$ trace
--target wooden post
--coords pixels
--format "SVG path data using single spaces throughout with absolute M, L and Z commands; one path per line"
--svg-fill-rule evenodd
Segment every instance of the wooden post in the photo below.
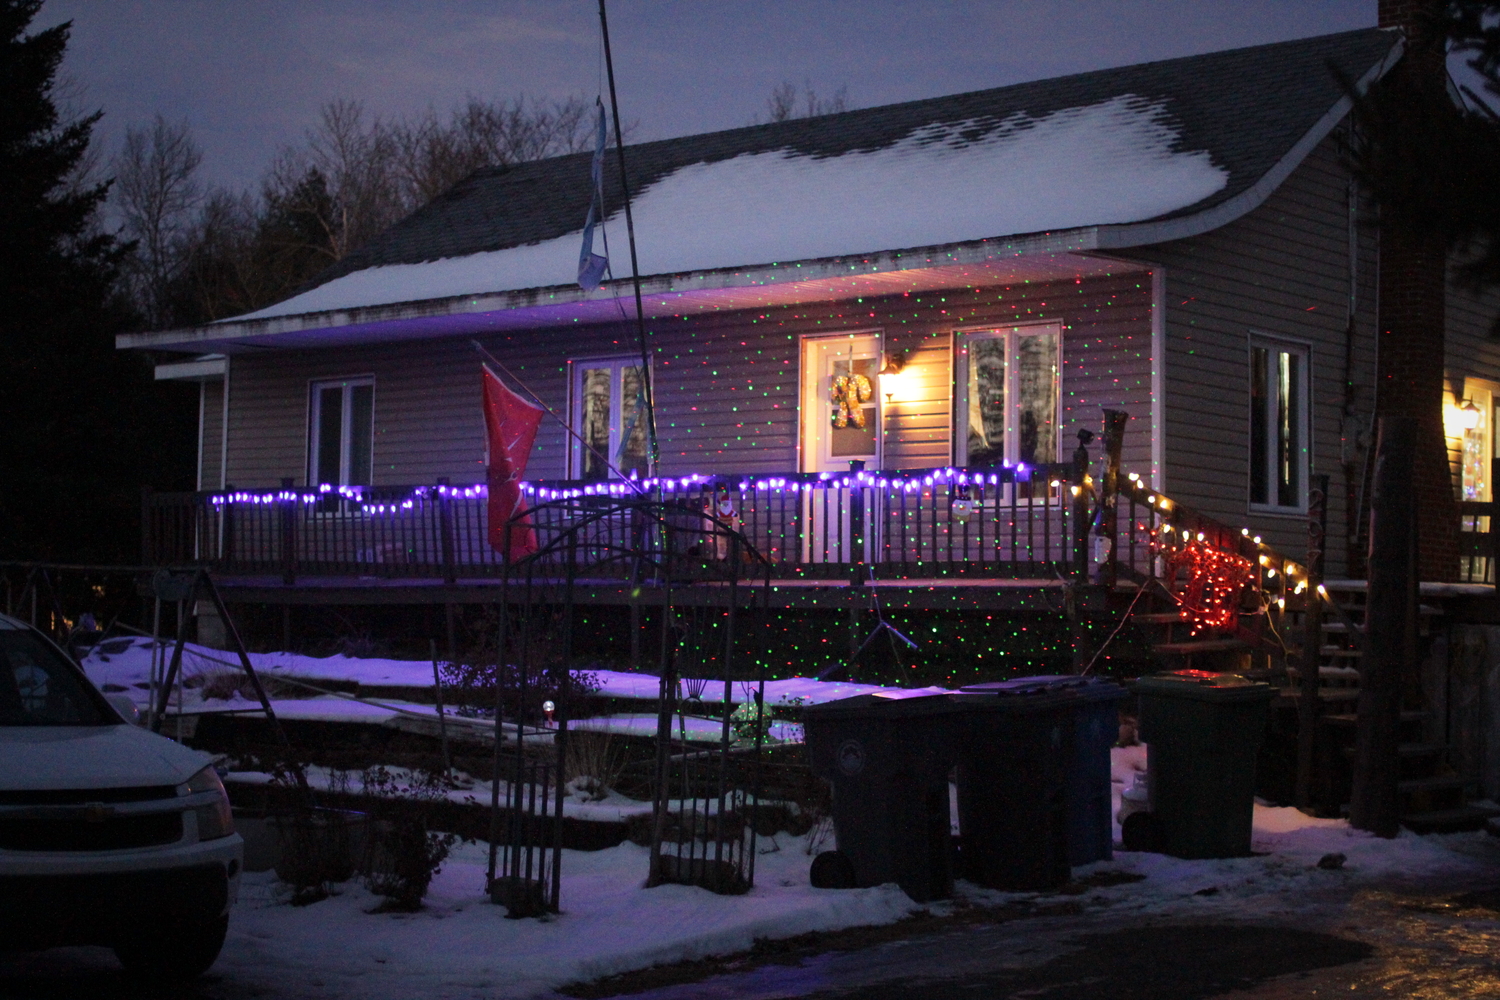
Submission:
M 153 490 L 148 486 L 142 486 L 141 491 L 141 527 L 142 565 L 148 566 L 160 564 L 154 560 L 155 552 L 151 499 Z
M 234 505 L 231 500 L 234 490 L 232 484 L 226 483 L 224 490 L 225 500 L 220 509 L 220 536 L 219 555 L 222 567 L 232 570 L 236 555 Z
M 439 518 L 440 546 L 444 583 L 450 585 L 456 583 L 455 553 L 451 505 L 452 500 L 447 488 L 450 482 L 447 477 L 438 477 L 437 484 L 439 488 L 437 504 Z M 509 532 L 507 528 L 507 559 L 508 557 Z
M 1087 446 L 1094 438 L 1093 432 L 1085 428 L 1080 428 L 1077 433 L 1079 443 L 1072 456 L 1072 470 L 1070 478 L 1070 489 L 1072 493 L 1072 508 L 1073 576 L 1076 583 L 1083 584 L 1089 581 L 1089 563 L 1088 540 L 1090 532 L 1089 500 L 1087 483 L 1089 460 Z
M 296 532 L 297 500 L 284 499 L 280 502 L 281 520 L 281 538 L 284 585 L 290 586 L 295 583 L 297 571 L 296 560 Z M 284 491 L 289 491 L 294 488 L 294 480 L 290 478 L 282 478 L 281 484 Z
M 1299 661 L 1300 678 L 1298 708 L 1298 744 L 1295 801 L 1298 808 L 1306 811 L 1312 808 L 1312 774 L 1314 765 L 1317 725 L 1320 712 L 1320 668 L 1323 625 L 1323 610 L 1320 589 L 1323 579 L 1329 476 L 1313 475 L 1310 482 L 1308 521 L 1308 541 L 1305 567 L 1307 571 L 1306 588 L 1303 595 L 1303 621 L 1302 654 Z
M 850 491 L 848 496 L 850 525 L 849 529 L 850 543 L 850 585 L 855 586 L 865 585 L 867 548 L 866 541 L 866 513 L 865 492 L 858 479 L 851 479 Z M 851 474 L 856 474 L 864 470 L 865 464 L 863 460 L 850 460 L 849 465 Z
M 1098 572 L 1098 580 L 1101 585 L 1113 589 L 1117 581 L 1118 571 L 1118 520 L 1116 506 L 1119 488 L 1123 439 L 1129 414 L 1124 411 L 1104 409 L 1104 443 L 1106 462 L 1101 489 L 1100 512 L 1097 534 L 1105 548 Z
M 1350 811 L 1350 825 L 1388 838 L 1399 831 L 1399 723 L 1403 674 L 1414 666 L 1418 575 L 1416 487 L 1414 477 L 1419 422 L 1411 417 L 1382 417 L 1380 423 L 1372 498 L 1364 657 L 1358 711 L 1357 737 Z

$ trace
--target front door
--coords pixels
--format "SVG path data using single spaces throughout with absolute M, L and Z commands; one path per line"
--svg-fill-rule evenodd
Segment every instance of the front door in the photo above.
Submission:
M 801 405 L 802 419 L 802 472 L 849 472 L 851 461 L 860 461 L 870 470 L 881 466 L 881 446 L 879 394 L 880 334 L 863 332 L 803 340 Z M 803 557 L 806 562 L 850 562 L 856 558 L 850 513 L 853 490 L 831 488 L 806 491 L 803 509 L 804 520 Z M 869 490 L 864 490 L 866 533 L 873 539 L 877 520 Z

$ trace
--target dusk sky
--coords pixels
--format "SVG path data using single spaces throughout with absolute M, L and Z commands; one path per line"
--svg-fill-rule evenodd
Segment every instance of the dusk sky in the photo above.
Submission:
M 205 152 L 205 179 L 233 187 L 254 184 L 279 147 L 298 140 L 326 101 L 355 98 L 376 114 L 404 116 L 432 107 L 442 114 L 471 95 L 483 98 L 592 96 L 604 88 L 596 0 L 48 0 L 33 29 L 72 19 L 74 26 L 65 72 L 81 90 L 81 106 L 106 111 L 97 135 L 111 151 L 126 126 L 147 122 L 154 113 L 189 122 Z M 846 85 L 851 107 L 863 107 L 972 90 L 1100 68 L 1373 26 L 1376 0 L 771 0 L 612 0 L 608 11 L 622 117 L 638 124 L 632 139 L 646 140 L 740 126 L 764 115 L 766 96 L 779 81 L 809 82 L 821 95 Z

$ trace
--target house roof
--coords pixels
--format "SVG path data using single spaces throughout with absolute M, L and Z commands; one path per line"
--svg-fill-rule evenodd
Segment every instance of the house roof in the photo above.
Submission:
M 850 278 L 922 267 L 1015 267 L 1022 256 L 1054 261 L 1060 273 L 1089 270 L 1075 254 L 1181 238 L 1218 227 L 1258 205 L 1345 114 L 1349 101 L 1330 67 L 1365 85 L 1400 57 L 1400 35 L 1389 31 L 1364 30 L 1105 70 L 963 94 L 628 146 L 641 272 L 661 308 L 711 290 Z M 529 323 L 573 322 L 619 292 L 584 293 L 572 282 L 589 195 L 589 153 L 479 171 L 336 264 L 309 289 L 277 305 L 205 329 L 121 337 L 121 346 L 232 349 L 225 338 L 289 337 L 341 327 L 344 337 L 377 336 L 382 323 L 412 323 L 444 317 L 430 332 L 454 332 L 457 317 L 515 312 Z M 607 224 L 616 276 L 628 270 L 619 178 L 612 155 L 605 170 Z

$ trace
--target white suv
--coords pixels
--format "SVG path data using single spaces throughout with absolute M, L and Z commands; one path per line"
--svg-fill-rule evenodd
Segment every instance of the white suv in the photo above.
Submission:
M 243 841 L 234 831 L 228 797 L 207 755 L 130 724 L 55 644 L 27 624 L 0 614 L 0 950 L 32 950 L 61 945 L 94 944 L 112 947 L 129 973 L 156 980 L 186 979 L 206 971 L 220 952 L 243 861 Z

